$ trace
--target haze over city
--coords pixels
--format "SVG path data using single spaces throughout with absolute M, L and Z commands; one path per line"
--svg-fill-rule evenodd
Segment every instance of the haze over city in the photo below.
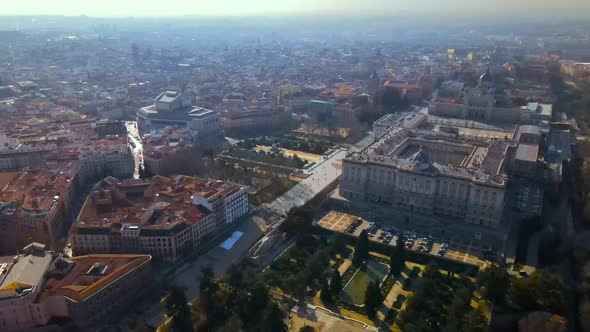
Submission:
M 376 0 L 191 0 L 3 0 L 0 15 L 0 332 L 382 332 L 590 332 L 590 14 L 590 1 Z
M 231 0 L 210 1 L 206 0 L 147 0 L 129 0 L 125 1 L 109 0 L 100 1 L 44 0 L 26 0 L 15 2 L 3 8 L 2 15 L 74 15 L 107 16 L 173 16 L 196 15 L 230 16 L 311 14 L 334 15 L 344 14 L 349 15 L 394 15 L 402 13 L 421 14 L 451 14 L 458 15 L 470 13 L 484 13 L 525 15 L 530 12 L 549 15 L 558 12 L 567 12 L 574 15 L 576 10 L 590 9 L 590 2 L 582 0 L 539 0 L 535 1 L 519 0 L 476 1 L 462 0 L 449 0 L 445 1 L 433 0 L 402 1 L 396 0 L 369 0 L 360 2 L 353 0 L 284 0 L 280 1 L 268 0 L 253 0 L 249 1 Z

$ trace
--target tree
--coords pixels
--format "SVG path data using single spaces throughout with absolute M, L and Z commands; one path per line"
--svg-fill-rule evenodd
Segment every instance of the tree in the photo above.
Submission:
M 381 293 L 379 283 L 371 280 L 368 284 L 366 289 L 364 303 L 367 316 L 371 318 L 375 317 L 376 314 L 379 307 L 383 301 L 383 297 Z
M 563 295 L 563 284 L 561 279 L 556 275 L 546 272 L 537 272 L 539 280 L 537 287 L 537 302 L 543 310 L 556 314 L 565 314 L 565 301 Z
M 327 281 L 326 280 L 322 280 L 321 284 L 320 297 L 323 302 L 331 303 L 333 299 L 332 298 L 332 293 Z
M 293 165 L 297 168 L 302 168 L 305 164 L 303 160 L 298 156 L 296 154 L 292 156 Z
M 301 300 L 304 298 L 307 291 L 307 284 L 305 280 L 300 274 L 290 276 L 285 280 L 283 289 L 287 292 L 291 294 L 296 298 Z
M 193 331 L 191 319 L 190 310 L 188 305 L 188 301 L 182 289 L 176 286 L 173 286 L 168 294 L 164 297 L 162 301 L 164 305 L 167 316 L 171 318 L 171 327 L 173 331 Z
M 270 302 L 269 291 L 262 279 L 258 278 L 253 283 L 245 287 L 244 291 L 240 293 L 235 309 L 240 315 L 240 317 L 246 328 L 254 327 L 260 320 L 263 314 L 262 309 L 268 306 Z
M 487 332 L 489 329 L 487 320 L 480 306 L 479 308 L 473 310 L 467 314 L 464 319 L 465 322 L 463 330 L 465 332 Z
M 297 149 L 304 152 L 310 152 L 310 146 L 308 142 L 307 141 L 303 141 L 298 145 Z
M 424 270 L 423 277 L 429 279 L 437 279 L 440 277 L 440 273 L 438 265 L 435 261 L 431 261 L 426 267 Z
M 269 291 L 262 279 L 258 279 L 249 289 L 250 297 L 250 306 L 258 310 L 262 308 L 266 307 L 269 302 Z
M 280 226 L 281 230 L 287 233 L 296 235 L 299 234 L 308 234 L 312 226 L 314 211 L 305 206 L 300 207 L 295 207 L 290 210 L 285 221 Z
M 201 292 L 202 293 L 207 290 L 213 286 L 213 281 L 214 276 L 213 269 L 211 265 L 206 265 L 201 271 L 201 276 L 200 281 L 199 288 Z
M 333 269 L 331 274 L 330 283 L 330 291 L 333 296 L 337 296 L 337 295 L 342 289 L 343 288 L 342 281 L 340 274 L 337 269 Z
M 479 283 L 483 288 L 483 294 L 485 298 L 489 300 L 494 304 L 504 304 L 506 294 L 510 283 L 510 278 L 507 272 L 502 268 L 496 264 L 492 264 L 492 265 L 481 271 L 479 275 Z
M 546 272 L 534 272 L 527 278 L 517 278 L 512 281 L 508 291 L 508 295 L 511 303 L 526 311 L 542 310 L 558 314 L 562 314 L 564 310 L 564 300 L 562 292 L 563 284 L 560 278 L 553 274 Z
M 314 253 L 307 261 L 305 267 L 305 271 L 309 273 L 310 277 L 314 278 L 320 275 L 324 271 L 326 266 L 325 263 L 328 258 L 323 250 L 321 250 Z
M 465 287 L 458 290 L 455 295 L 452 302 L 447 311 L 446 323 L 445 332 L 458 331 L 462 330 L 462 325 L 464 316 L 468 313 L 470 309 L 471 295 L 471 290 Z
M 243 326 L 242 322 L 238 316 L 236 315 L 232 315 L 224 325 L 217 330 L 217 332 L 238 332 L 243 331 Z
M 360 234 L 357 240 L 353 258 L 352 263 L 356 266 L 360 266 L 369 256 L 369 241 L 368 236 L 366 230 L 363 230 Z
M 342 258 L 349 253 L 347 246 L 347 240 L 345 236 L 341 233 L 336 233 L 334 237 L 330 243 L 332 249 L 335 254 L 338 254 L 342 256 Z
M 262 332 L 287 332 L 287 326 L 284 322 L 284 314 L 281 310 L 276 303 L 270 303 L 264 310 L 260 328 L 259 331 Z
M 227 281 L 229 286 L 234 290 L 238 290 L 242 284 L 243 282 L 243 274 L 241 269 L 240 266 L 234 264 L 229 267 L 229 268 L 227 272 Z
M 517 306 L 524 310 L 531 311 L 538 310 L 537 300 L 535 287 L 533 282 L 529 282 L 530 277 L 533 277 L 534 273 L 529 277 L 529 279 L 519 278 L 514 279 L 510 286 L 508 293 L 509 298 L 512 303 Z
M 396 246 L 393 249 L 393 251 L 390 257 L 390 272 L 393 276 L 398 277 L 400 276 L 402 271 L 405 266 L 406 257 L 405 248 L 401 234 L 397 240 Z

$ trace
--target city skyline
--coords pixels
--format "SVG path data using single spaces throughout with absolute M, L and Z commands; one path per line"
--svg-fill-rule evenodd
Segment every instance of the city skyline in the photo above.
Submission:
M 0 332 L 46 331 L 159 332 L 239 331 L 243 332 L 444 331 L 504 332 L 539 326 L 552 331 L 590 331 L 590 173 L 590 0 L 444 0 L 214 0 L 22 0 L 4 4 L 0 17 L 0 293 Z

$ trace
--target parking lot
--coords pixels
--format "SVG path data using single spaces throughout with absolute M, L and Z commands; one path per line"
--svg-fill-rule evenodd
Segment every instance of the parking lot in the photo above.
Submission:
M 332 210 L 322 217 L 318 223 L 321 226 L 327 229 L 338 232 L 347 233 L 358 237 L 362 231 L 366 230 L 370 240 L 394 246 L 396 245 L 398 237 L 401 232 L 397 227 L 389 226 L 382 226 L 374 222 L 371 222 L 361 217 L 346 213 Z M 413 231 L 406 231 L 403 235 L 403 244 L 409 249 L 444 257 L 472 264 L 485 265 L 469 252 L 460 252 L 456 250 L 450 250 L 452 243 L 444 241 L 436 241 L 436 239 L 429 235 L 420 234 Z

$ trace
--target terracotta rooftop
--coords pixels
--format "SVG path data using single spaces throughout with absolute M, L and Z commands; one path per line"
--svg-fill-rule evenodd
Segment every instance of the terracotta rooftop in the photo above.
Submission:
M 112 282 L 128 273 L 143 264 L 151 260 L 151 255 L 88 255 L 86 256 L 73 257 L 69 260 L 74 263 L 72 269 L 64 276 L 60 278 L 56 277 L 50 277 L 46 282 L 44 286 L 45 295 L 61 295 L 78 302 L 86 299 L 104 288 Z
M 80 166 L 76 160 L 71 162 L 47 166 L 39 171 L 33 172 L 0 173 L 0 205 L 12 202 L 17 203 L 20 208 L 28 210 L 51 210 L 55 203 L 62 199 L 68 192 L 74 178 L 77 174 Z
M 150 179 L 140 180 L 126 180 L 120 181 L 112 177 L 108 177 L 95 186 L 86 201 L 71 232 L 74 234 L 78 233 L 97 232 L 101 229 L 105 232 L 119 228 L 124 224 L 140 225 L 142 230 L 157 229 L 174 229 L 183 225 L 189 225 L 198 222 L 212 212 L 202 206 L 193 204 L 193 196 L 198 195 L 208 199 L 215 195 L 226 196 L 238 190 L 240 186 L 236 184 L 183 176 L 169 177 L 155 176 Z

